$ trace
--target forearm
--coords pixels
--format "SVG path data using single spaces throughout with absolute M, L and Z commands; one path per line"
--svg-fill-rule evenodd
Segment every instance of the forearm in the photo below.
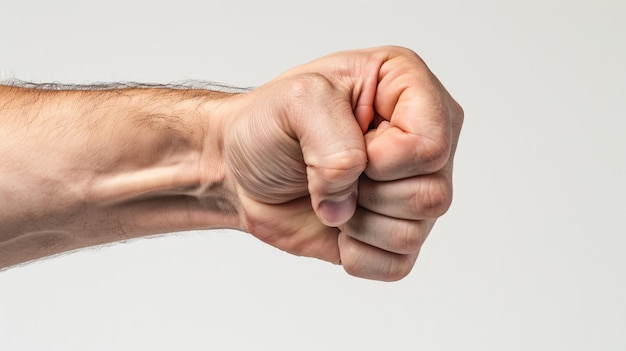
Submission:
M 223 118 L 222 103 L 228 94 L 201 90 L 135 89 L 88 91 L 54 91 L 0 86 L 0 268 L 61 252 L 150 234 L 209 227 L 239 227 L 238 202 L 227 177 L 222 157 L 221 136 Z

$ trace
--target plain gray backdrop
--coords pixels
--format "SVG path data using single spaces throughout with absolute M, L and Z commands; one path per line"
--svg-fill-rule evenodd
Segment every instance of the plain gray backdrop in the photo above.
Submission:
M 81 83 L 128 81 L 164 83 L 200 79 L 245 86 L 259 86 L 289 68 L 336 51 L 390 44 L 406 46 L 418 52 L 467 112 L 456 161 L 454 202 L 449 212 L 435 226 L 411 275 L 398 283 L 380 283 L 350 277 L 340 268 L 320 261 L 288 255 L 238 231 L 209 231 L 179 234 L 87 250 L 0 273 L 0 350 L 559 350 L 626 350 L 626 228 L 626 139 L 625 1 L 484 1 L 319 1 L 48 1 L 0 0 L 0 78 L 44 82 Z

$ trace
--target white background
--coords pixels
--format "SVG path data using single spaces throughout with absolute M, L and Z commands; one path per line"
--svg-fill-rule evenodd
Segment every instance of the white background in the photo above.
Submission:
M 351 278 L 340 268 L 316 260 L 291 256 L 238 232 L 208 231 L 142 240 L 68 255 L 0 273 L 0 350 L 341 350 L 626 350 L 626 185 L 626 111 L 626 3 L 620 0 L 582 1 L 418 1 L 214 1 L 0 1 L 0 78 L 43 82 L 86 83 L 105 81 L 171 82 L 192 79 L 210 80 L 244 86 L 260 85 L 289 68 L 335 51 L 389 44 L 406 45 L 420 54 L 467 112 L 457 157 L 454 205 L 433 230 L 412 273 L 400 283 L 380 283 Z

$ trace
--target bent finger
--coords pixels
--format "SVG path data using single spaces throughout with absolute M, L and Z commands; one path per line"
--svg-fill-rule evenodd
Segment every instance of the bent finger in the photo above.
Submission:
M 377 182 L 363 175 L 359 180 L 358 205 L 371 211 L 388 216 L 411 220 L 418 220 L 439 217 L 449 210 L 452 200 L 452 183 L 449 172 L 441 171 L 436 173 L 386 182 Z
M 379 73 L 379 82 L 374 103 L 377 112 L 384 120 L 389 121 L 389 127 L 382 131 L 367 134 L 368 165 L 366 172 L 374 180 L 391 180 L 435 172 L 444 167 L 453 154 L 453 147 L 459 135 L 463 117 L 462 110 L 435 76 L 416 54 L 404 52 L 403 54 L 390 59 L 383 64 Z
M 338 239 L 341 261 L 345 271 L 351 275 L 363 278 L 384 281 L 397 281 L 407 276 L 411 271 L 417 258 L 418 253 L 406 255 L 389 252 L 369 245 L 353 238 L 341 232 Z
M 412 254 L 418 252 L 426 239 L 435 222 L 433 219 L 414 221 L 390 217 L 370 211 L 359 206 L 354 216 L 344 225 L 339 228 L 343 233 L 355 239 L 372 246 L 391 252 L 402 254 Z

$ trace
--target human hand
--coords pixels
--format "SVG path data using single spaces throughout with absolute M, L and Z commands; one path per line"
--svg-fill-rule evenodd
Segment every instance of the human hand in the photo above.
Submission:
M 341 264 L 348 273 L 365 278 L 390 281 L 401 279 L 411 271 L 421 247 L 437 218 L 448 210 L 452 197 L 452 163 L 463 119 L 463 111 L 418 56 L 409 50 L 396 46 L 333 54 L 291 70 L 252 92 L 233 97 L 235 109 L 229 120 L 224 122 L 224 144 L 227 167 L 236 181 L 241 207 L 242 229 L 278 248 L 294 254 L 315 257 Z

